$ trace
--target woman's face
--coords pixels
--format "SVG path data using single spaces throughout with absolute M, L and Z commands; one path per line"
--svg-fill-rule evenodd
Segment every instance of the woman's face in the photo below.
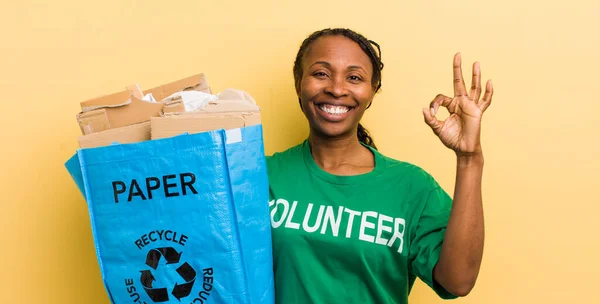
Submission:
M 312 132 L 316 132 L 320 135 L 328 137 L 343 137 L 356 134 L 358 124 L 364 112 L 373 99 L 374 92 L 371 82 L 373 67 L 369 58 L 356 42 L 343 36 L 323 36 L 314 41 L 308 48 L 302 61 L 303 69 L 303 75 L 297 92 L 300 99 L 303 111 L 309 122 Z

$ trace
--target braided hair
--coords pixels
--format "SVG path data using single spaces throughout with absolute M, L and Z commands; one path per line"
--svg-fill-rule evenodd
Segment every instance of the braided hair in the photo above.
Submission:
M 381 53 L 380 46 L 375 42 L 366 38 L 357 32 L 344 28 L 337 28 L 331 29 L 327 28 L 313 33 L 304 40 L 300 47 L 295 60 L 293 69 L 296 91 L 300 91 L 300 85 L 303 74 L 302 60 L 308 47 L 317 39 L 324 36 L 343 36 L 348 38 L 357 43 L 369 58 L 373 66 L 373 73 L 371 83 L 373 90 L 377 93 L 381 87 L 381 72 L 384 66 L 381 60 Z M 377 149 L 372 137 L 366 128 L 364 128 L 359 122 L 357 131 L 357 135 L 360 142 L 373 148 Z

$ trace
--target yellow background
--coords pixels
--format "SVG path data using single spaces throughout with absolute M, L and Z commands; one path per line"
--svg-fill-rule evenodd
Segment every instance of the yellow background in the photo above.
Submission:
M 455 303 L 591 303 L 597 301 L 600 247 L 600 201 L 596 193 L 600 187 L 599 133 L 600 1 L 512 1 L 229 1 L 225 0 L 165 1 L 104 0 L 95 2 L 67 0 L 3 1 L 0 5 L 0 83 L 2 91 L 0 197 L 0 303 L 108 303 L 98 267 L 85 203 L 62 164 L 75 152 L 79 130 L 74 117 L 82 100 L 123 89 L 125 85 L 136 82 L 147 88 L 204 71 L 215 93 L 231 86 L 250 92 L 263 109 L 266 152 L 280 151 L 304 139 L 308 131 L 295 96 L 291 68 L 300 41 L 312 31 L 325 27 L 350 27 L 381 43 L 384 63 L 383 88 L 364 120 L 384 154 L 420 165 L 434 175 L 447 191 L 453 190 L 455 160 L 452 153 L 444 147 L 423 122 L 421 111 L 437 93 L 452 94 L 451 64 L 453 52 L 462 51 L 466 75 L 473 60 L 480 60 L 484 79 L 493 78 L 496 91 L 493 102 L 484 118 L 482 137 L 486 162 L 484 174 L 484 200 L 486 216 L 486 242 L 484 259 L 478 284 L 470 296 Z M 442 303 L 420 282 L 411 296 L 412 303 Z

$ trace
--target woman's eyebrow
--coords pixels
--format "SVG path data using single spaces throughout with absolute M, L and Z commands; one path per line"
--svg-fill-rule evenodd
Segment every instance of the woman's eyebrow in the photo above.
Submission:
M 331 64 L 329 62 L 323 61 L 317 61 L 313 63 L 309 68 L 315 65 L 321 64 L 328 68 L 331 68 Z M 362 66 L 358 65 L 350 65 L 352 66 L 348 66 L 347 70 L 361 70 L 364 72 L 366 72 L 364 68 Z
M 361 66 L 355 65 L 351 65 L 353 66 L 349 66 L 348 69 L 349 70 L 363 70 L 361 71 L 366 72 L 364 68 Z
M 320 64 L 325 66 L 329 68 L 331 67 L 331 64 L 329 62 L 323 61 L 316 61 L 318 62 L 314 62 L 310 67 L 314 66 L 315 65 Z

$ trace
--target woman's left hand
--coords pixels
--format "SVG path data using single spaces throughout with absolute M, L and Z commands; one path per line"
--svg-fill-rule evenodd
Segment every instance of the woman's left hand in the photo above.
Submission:
M 469 155 L 481 153 L 480 134 L 481 119 L 483 114 L 491 103 L 493 92 L 493 88 L 491 80 L 487 81 L 485 93 L 482 99 L 480 100 L 482 90 L 481 85 L 481 75 L 479 63 L 475 62 L 473 66 L 472 86 L 470 92 L 467 93 L 462 73 L 460 52 L 454 56 L 453 68 L 454 84 L 454 96 L 453 98 L 438 94 L 430 104 L 430 109 L 423 109 L 423 114 L 426 122 L 440 139 L 444 145 L 453 150 L 458 156 L 465 155 Z M 450 114 L 446 120 L 442 121 L 438 120 L 435 116 L 440 105 L 447 108 Z

